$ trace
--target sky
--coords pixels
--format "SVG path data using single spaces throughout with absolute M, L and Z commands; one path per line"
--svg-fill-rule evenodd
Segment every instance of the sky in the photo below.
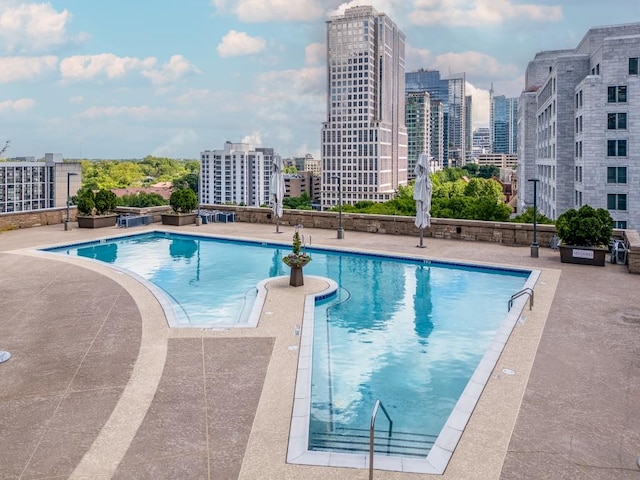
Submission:
M 575 48 L 590 27 L 640 21 L 636 0 L 616 0 L 615 5 L 599 0 L 357 0 L 346 3 L 339 0 L 172 0 L 161 2 L 146 0 L 52 0 L 48 2 L 0 0 L 0 150 L 10 140 L 5 157 L 33 156 L 40 159 L 47 152 L 62 153 L 65 158 L 128 159 L 152 156 L 198 159 L 201 151 L 221 149 L 226 140 L 273 148 L 285 158 L 310 153 L 320 159 L 320 128 L 326 117 L 326 19 L 353 5 L 371 5 L 388 15 L 406 35 L 407 72 L 420 68 L 440 70 L 443 75 L 466 72 L 467 93 L 473 96 L 473 127 L 489 126 L 489 90 L 492 83 L 496 95 L 518 96 L 522 91 L 526 66 L 538 51 Z

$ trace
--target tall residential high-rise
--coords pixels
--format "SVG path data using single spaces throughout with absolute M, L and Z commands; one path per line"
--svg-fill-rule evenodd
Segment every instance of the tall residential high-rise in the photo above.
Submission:
M 491 149 L 490 134 L 490 129 L 487 127 L 479 127 L 473 131 L 473 146 L 472 148 L 474 157 L 477 157 L 481 154 L 485 154 L 490 153 Z
M 420 92 L 418 93 L 409 93 L 406 97 L 406 123 L 408 143 L 408 179 L 411 180 L 415 178 L 415 168 L 419 155 L 424 153 L 431 157 L 431 104 L 430 95 L 426 92 Z
M 517 154 L 517 131 L 518 109 L 518 98 L 508 98 L 503 95 L 495 96 L 493 93 L 493 88 L 490 89 L 490 129 L 491 149 L 492 153 Z
M 444 160 L 444 131 L 445 127 L 444 118 L 444 110 L 443 103 L 437 100 L 431 99 L 430 116 L 430 151 L 429 153 L 432 163 L 437 167 L 431 171 L 442 169 Z
M 525 77 L 525 88 L 519 100 L 518 160 L 519 207 L 533 205 L 533 183 L 527 180 L 537 179 L 537 205 L 543 214 L 554 219 L 567 210 L 587 204 L 595 208 L 608 208 L 617 228 L 640 229 L 640 86 L 639 63 L 640 53 L 640 23 L 591 28 L 575 49 L 540 52 L 528 65 Z
M 231 203 L 239 205 L 254 206 L 258 207 L 270 203 L 269 193 L 270 181 L 273 159 L 276 155 L 273 148 L 252 148 L 250 144 L 226 142 L 223 150 L 207 150 L 200 153 L 200 202 L 204 204 L 222 204 Z
M 444 126 L 443 131 L 443 149 L 442 166 L 463 166 L 467 157 L 467 132 L 469 119 L 466 114 L 467 104 L 465 73 L 453 75 L 445 79 L 441 78 L 440 72 L 436 70 L 428 70 L 420 69 L 414 72 L 407 72 L 406 77 L 405 93 L 428 92 L 433 100 L 442 102 Z
M 0 162 L 0 213 L 36 210 L 66 206 L 68 200 L 67 193 L 74 196 L 82 185 L 81 166 L 79 162 L 63 162 L 62 153 L 46 153 L 43 161 L 36 161 L 34 157 L 22 157 Z
M 344 14 L 330 18 L 327 23 L 327 120 L 323 124 L 321 136 L 322 172 L 322 209 L 336 206 L 341 195 L 343 202 L 351 204 L 364 200 L 379 202 L 390 200 L 399 186 L 407 184 L 407 137 L 405 123 L 404 75 L 405 71 L 405 36 L 388 16 L 369 6 L 348 8 Z M 337 190 L 342 184 L 342 193 Z
M 473 109 L 472 96 L 468 94 L 465 98 L 465 135 L 464 164 L 469 163 L 473 161 L 472 151 L 473 139 L 473 131 L 472 127 L 473 123 Z

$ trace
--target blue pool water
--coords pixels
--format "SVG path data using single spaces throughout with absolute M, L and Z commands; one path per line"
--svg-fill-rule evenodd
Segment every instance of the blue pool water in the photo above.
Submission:
M 310 449 L 351 451 L 340 440 L 347 436 L 352 443 L 362 432 L 368 432 L 371 410 L 376 399 L 380 399 L 394 421 L 393 429 L 418 444 L 426 437 L 437 436 L 504 319 L 509 298 L 523 287 L 530 272 L 458 265 L 414 259 L 308 249 L 314 259 L 305 269 L 305 274 L 331 278 L 339 285 L 337 294 L 316 304 L 315 314 L 311 388 Z M 164 290 L 176 303 L 175 308 L 180 326 L 214 327 L 244 324 L 252 305 L 256 284 L 264 278 L 289 274 L 280 258 L 290 252 L 290 247 L 155 232 L 118 239 L 51 249 L 56 252 L 91 258 L 110 263 L 139 275 Z M 419 447 L 415 454 L 424 456 L 424 447 Z M 404 445 L 402 454 L 411 454 Z M 386 419 L 379 418 L 383 430 Z

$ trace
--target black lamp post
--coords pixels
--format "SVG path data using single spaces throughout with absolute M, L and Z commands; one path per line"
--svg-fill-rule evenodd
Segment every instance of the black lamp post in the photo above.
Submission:
M 66 203 L 67 208 L 66 213 L 65 230 L 69 230 L 70 216 L 70 177 L 73 176 L 77 176 L 78 174 L 79 173 L 71 172 L 67 172 L 67 205 Z
M 537 240 L 537 184 L 539 181 L 539 179 L 530 179 L 527 181 L 533 182 L 533 240 L 531 246 L 531 258 L 538 258 L 539 254 L 539 246 Z
M 342 220 L 342 187 L 341 176 L 335 175 L 337 176 L 331 176 L 331 179 L 338 179 L 339 209 L 339 215 L 337 235 L 337 239 L 344 239 L 344 230 Z

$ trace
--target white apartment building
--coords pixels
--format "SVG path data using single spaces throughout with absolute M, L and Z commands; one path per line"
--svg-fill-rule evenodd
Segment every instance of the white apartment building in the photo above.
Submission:
M 78 162 L 63 162 L 62 153 L 46 153 L 44 161 L 36 161 L 34 157 L 23 157 L 0 162 L 0 213 L 18 212 L 63 207 L 67 205 L 67 192 L 71 196 L 75 195 L 82 185 L 81 166 Z
M 200 176 L 199 180 L 200 202 L 204 204 L 232 204 L 258 207 L 270 203 L 269 190 L 273 159 L 276 155 L 273 148 L 253 148 L 250 144 L 226 142 L 223 150 L 207 150 L 200 153 Z
M 638 63 L 640 55 L 640 23 L 591 28 L 575 49 L 541 52 L 529 63 L 526 73 L 524 90 L 519 99 L 518 118 L 518 165 L 519 202 L 522 207 L 531 206 L 533 202 L 533 179 L 537 179 L 537 204 L 542 214 L 555 219 L 566 210 L 587 204 L 595 208 L 608 208 L 617 228 L 640 229 L 640 80 Z
M 342 198 L 344 203 L 352 204 L 364 200 L 379 202 L 390 200 L 399 186 L 407 184 L 407 135 L 405 125 L 404 77 L 405 71 L 405 36 L 388 16 L 369 6 L 348 8 L 343 15 L 332 17 L 327 22 L 327 121 L 323 123 L 321 136 L 322 174 L 322 209 L 330 208 L 338 203 L 340 182 L 342 186 Z

